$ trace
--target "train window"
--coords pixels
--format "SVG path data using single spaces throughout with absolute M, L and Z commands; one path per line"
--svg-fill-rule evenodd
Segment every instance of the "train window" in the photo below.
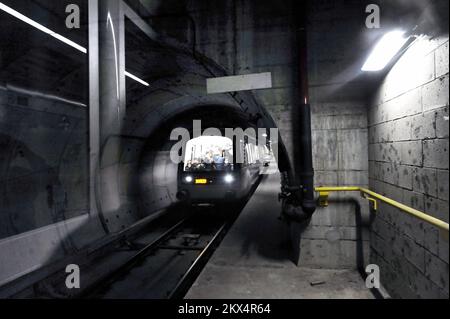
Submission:
M 252 143 L 249 143 L 245 145 L 245 152 L 246 156 L 245 157 L 245 163 L 246 165 L 251 164 L 255 164 L 259 163 L 260 159 L 259 148 L 258 146 Z
M 233 169 L 233 144 L 231 139 L 219 136 L 203 136 L 192 139 L 186 143 L 186 147 L 184 163 L 184 171 L 204 171 L 225 170 L 229 170 Z
M 252 164 L 253 162 L 253 156 L 252 151 L 251 144 L 246 144 L 246 149 L 247 155 L 248 153 L 247 160 L 248 164 Z
M 88 213 L 89 184 L 88 163 L 88 97 L 87 14 L 87 0 L 50 1 L 30 0 L 1 0 L 0 5 L 0 190 L 2 199 L 0 203 L 0 239 Z M 80 9 L 80 28 L 68 29 L 66 25 L 66 7 L 70 4 L 76 4 Z

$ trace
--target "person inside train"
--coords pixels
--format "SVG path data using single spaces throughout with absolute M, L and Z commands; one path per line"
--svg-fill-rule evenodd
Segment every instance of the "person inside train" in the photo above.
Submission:
M 189 159 L 186 165 L 185 170 L 188 171 L 193 169 L 192 161 L 190 160 Z
M 223 150 L 219 150 L 219 152 L 215 154 L 213 158 L 215 166 L 217 170 L 222 170 L 224 167 L 225 161 L 224 152 Z

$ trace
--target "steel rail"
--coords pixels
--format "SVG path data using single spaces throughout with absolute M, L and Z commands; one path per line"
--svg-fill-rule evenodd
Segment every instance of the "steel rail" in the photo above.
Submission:
M 158 248 L 158 246 L 173 234 L 177 230 L 182 227 L 183 224 L 185 224 L 187 219 L 184 219 L 171 227 L 157 238 L 140 250 L 117 268 L 98 281 L 97 284 L 93 284 L 91 288 L 87 288 L 82 292 L 82 296 L 87 296 L 92 294 L 111 284 L 112 283 L 125 272 L 130 269 L 145 256 L 148 252 Z
M 185 273 L 181 279 L 180 279 L 175 287 L 168 296 L 168 299 L 178 299 L 183 297 L 186 292 L 185 289 L 189 282 L 189 279 L 197 276 L 202 268 L 206 263 L 208 259 L 208 253 L 211 252 L 211 248 L 215 245 L 218 239 L 228 225 L 230 223 L 225 222 L 218 230 L 213 237 L 197 257 L 190 267 Z

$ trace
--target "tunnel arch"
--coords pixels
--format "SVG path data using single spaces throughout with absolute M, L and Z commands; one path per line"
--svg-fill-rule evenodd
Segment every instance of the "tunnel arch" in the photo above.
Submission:
M 208 105 L 209 111 L 207 115 L 204 114 L 204 106 L 197 106 L 179 113 L 163 125 L 156 129 L 152 135 L 147 139 L 142 151 L 136 173 L 139 179 L 138 184 L 140 188 L 140 196 L 138 201 L 141 206 L 141 217 L 145 217 L 146 214 L 174 204 L 179 201 L 176 198 L 178 174 L 178 164 L 174 163 L 170 160 L 170 151 L 172 146 L 179 141 L 174 140 L 170 140 L 170 134 L 173 128 L 183 128 L 189 131 L 191 139 L 194 135 L 193 130 L 193 120 L 202 120 L 202 130 L 213 127 L 222 130 L 227 127 L 239 127 L 246 128 L 248 125 L 245 118 L 245 114 L 239 112 L 232 108 L 221 105 Z M 150 208 L 150 212 L 146 211 Z
M 95 162 L 96 170 L 90 173 L 94 176 L 95 203 L 98 213 L 89 206 L 88 192 L 82 186 L 89 189 L 89 164 L 79 159 L 79 166 L 70 163 L 85 155 L 78 148 L 85 146 L 85 152 L 89 153 L 87 145 L 88 117 L 90 105 L 84 106 L 62 103 L 40 95 L 28 97 L 31 106 L 38 112 L 47 107 L 56 119 L 51 121 L 47 119 L 52 129 L 51 133 L 62 146 L 46 148 L 48 157 L 58 159 L 55 172 L 62 184 L 54 199 L 63 206 L 60 220 L 52 220 L 53 224 L 41 231 L 40 228 L 23 236 L 15 236 L 8 244 L 9 249 L 21 251 L 22 239 L 33 243 L 34 254 L 24 261 L 18 257 L 7 263 L 8 268 L 1 280 L 12 277 L 19 270 L 24 272 L 38 265 L 48 265 L 88 249 L 95 249 L 110 241 L 123 230 L 131 229 L 145 217 L 172 202 L 173 196 L 163 197 L 162 203 L 158 208 L 154 202 L 147 211 L 140 200 L 140 189 L 135 182 L 145 144 L 157 135 L 160 129 L 182 114 L 191 113 L 195 110 L 207 114 L 213 105 L 230 113 L 238 114 L 244 126 L 250 122 L 257 127 L 275 128 L 276 124 L 269 113 L 251 92 L 208 95 L 206 91 L 206 78 L 227 75 L 221 67 L 207 57 L 198 54 L 194 57 L 191 51 L 162 45 L 157 49 L 145 53 L 147 60 L 160 61 L 159 65 L 176 64 L 173 68 L 165 68 L 153 63 L 149 64 L 148 75 L 149 87 L 142 87 L 132 101 L 127 101 L 127 107 L 121 122 L 120 134 L 109 136 L 106 142 L 101 145 L 101 152 L 90 156 Z M 71 209 L 73 205 L 83 206 L 78 217 L 65 214 L 67 199 Z M 166 166 L 164 155 L 158 159 L 150 157 L 147 161 L 153 164 L 160 160 Z M 287 153 L 279 146 L 279 152 L 286 160 L 280 163 L 289 163 Z M 42 188 L 42 203 L 46 203 L 46 189 Z M 23 93 L 14 93 L 14 99 L 23 99 Z M 14 105 L 14 112 L 24 109 L 23 105 Z M 64 138 L 72 129 L 75 138 Z M 7 148 L 4 155 L 10 156 L 14 150 Z M 167 181 L 173 180 L 174 176 L 169 173 Z M 150 184 L 149 191 L 154 192 L 156 188 Z M 6 93 L 11 95 L 13 90 L 6 88 Z M 65 198 L 64 193 L 77 195 Z M 216 126 L 213 122 L 202 127 Z M 279 136 L 279 145 L 283 146 L 283 142 Z M 20 111 L 24 118 L 28 115 Z M 112 145 L 119 145 L 118 150 Z
M 100 202 L 100 211 L 104 226 L 110 232 L 115 232 L 125 228 L 129 225 L 158 211 L 174 205 L 178 202 L 176 198 L 178 166 L 170 162 L 170 147 L 178 141 L 170 141 L 170 133 L 174 127 L 182 127 L 187 129 L 193 137 L 193 120 L 202 120 L 202 131 L 213 126 L 220 129 L 231 128 L 267 128 L 264 121 L 258 120 L 254 121 L 251 113 L 246 112 L 228 95 L 209 96 L 200 99 L 190 96 L 174 97 L 173 88 L 170 92 L 157 90 L 145 98 L 128 113 L 123 130 L 124 134 L 118 137 L 121 145 L 120 158 L 117 168 L 117 174 L 108 174 L 106 183 L 115 185 L 119 209 L 112 213 L 103 211 Z M 145 102 L 156 94 L 160 98 L 168 98 L 167 102 L 152 108 Z M 279 147 L 280 152 L 286 151 L 284 147 Z M 105 149 L 102 154 L 109 154 L 109 150 Z M 280 154 L 281 159 L 288 154 Z M 111 196 L 105 199 L 111 202 Z M 277 144 L 283 145 L 280 139 Z M 127 175 L 127 179 L 120 178 Z
M 138 200 L 139 190 L 132 185 L 139 182 L 137 170 L 146 143 L 163 127 L 177 118 L 198 110 L 201 115 L 210 113 L 212 106 L 241 116 L 244 127 L 250 123 L 257 128 L 277 128 L 276 122 L 251 91 L 216 94 L 208 94 L 206 88 L 206 78 L 229 75 L 222 67 L 208 57 L 194 52 L 181 46 L 170 44 L 156 45 L 149 42 L 149 48 L 140 51 L 142 66 L 141 74 L 147 74 L 144 78 L 150 84 L 146 88 L 135 82 L 127 80 L 126 106 L 121 121 L 120 136 L 108 136 L 99 154 L 99 172 L 96 177 L 96 197 L 99 218 L 106 233 L 112 233 L 125 229 L 147 214 L 148 210 L 153 211 L 167 206 L 173 196 L 173 192 L 161 186 L 159 191 L 153 186 L 154 198 L 145 206 Z M 280 171 L 292 176 L 290 160 L 280 134 L 278 132 L 278 160 Z M 159 157 L 146 157 L 147 162 L 154 161 L 165 162 L 161 153 Z M 152 193 L 152 188 L 148 184 L 146 193 Z M 202 125 L 203 129 L 217 124 L 213 123 L 209 125 Z M 166 161 L 163 166 L 167 168 L 171 165 Z M 230 123 L 230 127 L 236 127 L 235 123 Z M 153 61 L 160 61 L 157 65 Z

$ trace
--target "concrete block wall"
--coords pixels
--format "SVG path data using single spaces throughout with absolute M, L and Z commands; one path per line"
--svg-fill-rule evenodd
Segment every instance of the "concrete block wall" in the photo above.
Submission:
M 342 186 L 368 186 L 368 148 L 367 144 L 368 140 L 367 117 L 366 109 L 363 103 L 359 102 L 336 102 L 334 103 L 317 103 L 312 105 L 312 128 L 315 177 L 315 182 L 316 186 L 327 186 L 331 185 Z
M 282 3 L 270 1 L 223 1 L 220 5 L 227 15 L 219 14 L 220 10 L 214 10 L 215 3 L 199 1 L 191 2 L 189 9 L 197 24 L 198 49 L 224 67 L 231 74 L 241 74 L 261 72 L 272 72 L 273 88 L 268 90 L 258 90 L 253 92 L 275 119 L 284 142 L 292 159 L 294 146 L 292 109 L 296 107 L 295 97 L 297 90 L 295 75 L 296 63 L 296 38 L 294 24 L 296 18 L 293 14 L 294 2 L 289 0 Z M 312 12 L 309 35 L 311 45 L 309 49 L 309 65 L 312 103 L 313 139 L 316 176 L 316 185 L 355 185 L 368 186 L 368 139 L 366 102 L 359 96 L 354 95 L 358 90 L 350 89 L 340 95 L 341 101 L 330 95 L 326 96 L 314 88 L 321 87 L 328 91 L 328 86 L 345 85 L 347 79 L 336 80 L 338 74 L 344 71 L 346 61 L 351 60 L 356 53 L 350 49 L 342 50 L 340 41 L 336 41 L 328 31 L 340 31 L 340 38 L 348 37 L 349 23 L 356 24 L 360 19 L 360 10 L 334 0 L 331 8 L 328 3 L 311 2 Z M 367 203 L 347 193 L 329 208 L 319 209 L 299 243 L 301 251 L 299 265 L 324 268 L 356 268 L 360 260 L 368 260 L 368 231 L 361 226 L 360 216 L 354 213 L 360 208 L 362 217 L 368 215 Z M 333 61 L 329 61 L 328 51 L 340 52 Z M 324 33 L 330 35 L 328 40 L 323 40 Z
M 235 75 L 265 72 L 272 72 L 273 89 L 253 91 L 255 95 L 264 105 L 278 125 L 282 138 L 291 157 L 293 157 L 292 122 L 291 113 L 294 106 L 294 99 L 296 88 L 294 83 L 295 57 L 295 31 L 292 27 L 294 18 L 293 14 L 294 0 L 285 0 L 278 2 L 267 0 L 252 1 L 244 0 L 212 1 L 180 1 L 175 5 L 170 1 L 152 1 L 156 10 L 154 15 L 163 14 L 154 26 L 159 33 L 169 35 L 183 41 L 189 42 L 193 40 L 192 35 L 195 31 L 196 50 L 214 61 L 226 70 L 229 75 Z M 186 18 L 186 12 L 195 22 L 195 30 Z
M 339 0 L 327 1 L 310 1 L 311 15 L 308 27 L 310 89 L 312 105 L 313 137 L 316 178 L 316 185 L 355 185 L 368 186 L 368 146 L 367 113 L 364 91 L 348 85 L 349 80 L 341 75 L 347 73 L 348 62 L 360 58 L 357 52 L 342 39 L 354 39 L 358 24 L 364 23 L 360 13 L 365 11 L 362 3 L 359 7 L 353 3 L 345 3 Z M 226 69 L 229 74 L 242 74 L 262 72 L 272 72 L 273 89 L 253 91 L 275 120 L 292 160 L 294 143 L 292 109 L 297 107 L 295 97 L 297 90 L 295 70 L 297 66 L 295 29 L 294 0 L 275 2 L 271 0 L 261 1 L 236 0 L 215 2 L 209 1 L 193 1 L 179 2 L 183 8 L 173 8 L 167 5 L 166 11 L 175 10 L 187 11 L 195 21 L 196 29 L 197 49 Z M 326 268 L 356 268 L 361 245 L 365 247 L 363 254 L 368 252 L 367 233 L 361 241 L 361 232 L 368 232 L 362 229 L 355 213 L 355 208 L 360 206 L 363 215 L 367 215 L 367 203 L 361 202 L 357 195 L 346 194 L 329 208 L 318 210 L 300 245 L 303 252 L 298 264 Z M 183 39 L 191 39 L 186 32 L 186 21 L 176 24 L 173 19 L 168 19 L 158 31 Z M 330 51 L 333 57 L 330 61 Z M 160 3 L 164 8 L 165 2 Z
M 315 174 L 315 186 L 368 186 L 368 123 L 366 103 L 364 99 L 364 92 L 355 81 L 344 75 L 349 73 L 349 61 L 358 61 L 359 57 L 357 52 L 347 45 L 347 39 L 357 38 L 361 21 L 362 4 L 337 1 L 310 1 L 310 14 L 308 28 L 308 61 L 311 102 L 312 122 L 313 155 Z M 369 252 L 368 203 L 354 193 L 331 194 L 329 207 L 324 208 L 318 207 L 309 225 L 301 234 L 299 265 L 318 268 L 359 268 L 368 263 Z
M 282 5 L 272 1 L 252 1 L 239 0 L 235 1 L 222 1 L 218 3 L 207 1 L 193 1 L 189 3 L 188 10 L 195 20 L 197 27 L 198 50 L 225 68 L 230 75 L 246 74 L 264 72 L 272 72 L 273 89 L 253 91 L 255 95 L 270 113 L 278 125 L 283 140 L 291 157 L 293 156 L 292 123 L 291 111 L 295 105 L 294 98 L 296 90 L 293 73 L 295 69 L 295 34 L 292 27 L 293 19 L 292 14 L 294 1 L 290 0 L 282 1 Z
M 312 128 L 315 177 L 315 186 L 368 186 L 368 144 L 367 113 L 363 103 L 359 102 L 336 102 L 334 103 L 317 103 L 312 105 Z M 330 206 L 325 208 L 318 207 L 309 225 L 301 235 L 299 265 L 320 268 L 357 268 L 368 262 L 369 256 L 369 232 L 367 226 L 369 212 L 367 202 L 359 198 L 359 194 L 346 193 L 342 194 L 330 194 Z
M 448 222 L 449 218 L 449 91 L 448 36 L 439 38 L 419 40 L 398 60 L 384 80 L 374 97 L 369 112 L 369 180 L 370 188 L 377 192 Z M 382 283 L 394 297 L 409 298 L 449 298 L 449 251 L 448 240 L 443 237 L 436 228 L 407 215 L 394 208 L 381 204 L 372 226 L 371 239 L 371 262 L 380 265 Z

